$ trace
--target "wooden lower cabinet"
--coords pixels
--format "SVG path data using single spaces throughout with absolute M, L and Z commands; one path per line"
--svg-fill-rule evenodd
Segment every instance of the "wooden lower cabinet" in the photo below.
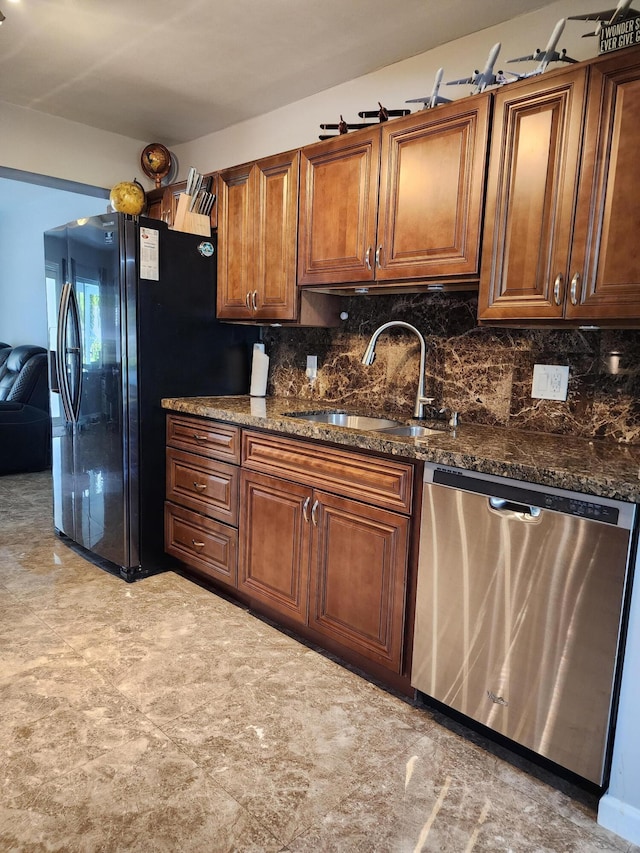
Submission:
M 172 413 L 167 416 L 165 531 L 165 551 L 202 575 L 233 587 L 237 585 L 239 465 L 240 455 L 240 431 L 238 427 L 193 416 Z
M 323 489 L 275 475 L 243 469 L 241 473 L 238 589 L 252 599 L 327 638 L 335 644 L 399 674 L 402 664 L 410 525 L 410 503 L 406 515 L 328 491 L 325 467 L 336 466 L 340 456 L 343 460 L 342 477 L 336 470 L 335 491 L 351 489 L 353 478 L 365 458 L 370 460 L 365 494 L 373 495 L 369 476 L 378 460 L 370 457 L 268 435 L 244 433 L 243 446 L 251 464 L 265 466 L 279 458 L 285 471 L 291 476 L 292 452 L 298 444 L 300 466 L 323 480 Z M 405 479 L 404 463 L 388 463 L 389 468 L 398 467 L 397 477 Z M 390 469 L 381 481 L 381 495 L 392 480 Z M 316 453 L 319 462 L 315 470 L 307 455 Z M 271 445 L 275 455 L 267 455 Z
M 167 466 L 166 499 L 192 510 L 217 519 L 233 526 L 237 526 L 238 518 L 238 493 L 239 471 L 237 466 L 201 457 L 173 448 L 167 448 Z
M 236 586 L 238 533 L 237 529 L 168 502 L 165 505 L 165 550 L 185 564 L 216 580 L 221 581 L 232 586 Z
M 307 519 L 311 491 L 306 487 L 267 475 L 241 471 L 241 502 L 240 529 L 242 533 L 240 543 L 238 588 L 251 597 L 265 603 L 272 609 L 303 625 L 307 623 L 310 529 Z
M 401 667 L 405 603 L 405 583 L 408 551 L 409 519 L 401 515 L 323 492 L 313 492 L 313 540 L 309 623 L 311 627 L 370 659 L 399 673 Z
M 244 604 L 292 628 L 305 637 L 366 669 L 368 663 L 376 676 L 403 679 L 405 633 L 415 467 L 411 463 L 265 432 L 247 430 L 202 418 L 170 414 L 167 423 L 167 488 L 165 508 L 165 550 L 195 572 L 221 584 Z

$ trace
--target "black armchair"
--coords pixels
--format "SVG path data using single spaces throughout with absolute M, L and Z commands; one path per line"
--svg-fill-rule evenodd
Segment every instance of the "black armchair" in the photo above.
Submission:
M 13 348 L 6 347 L 0 348 L 0 475 L 5 474 L 44 470 L 50 466 L 51 428 L 49 411 L 47 353 L 43 347 L 24 345 Z

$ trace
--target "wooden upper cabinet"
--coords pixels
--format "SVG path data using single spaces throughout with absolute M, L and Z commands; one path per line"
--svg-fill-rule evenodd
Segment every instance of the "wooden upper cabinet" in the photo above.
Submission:
M 640 142 L 640 52 L 636 49 L 600 58 L 591 66 L 582 165 L 578 193 L 566 309 L 566 318 L 598 322 L 614 319 L 633 322 L 640 319 L 640 256 L 635 243 L 640 215 L 640 176 L 638 168 L 638 149 Z
M 294 319 L 296 315 L 296 244 L 298 213 L 299 152 L 294 152 L 268 158 L 255 164 L 254 172 L 255 196 L 255 231 L 254 240 L 255 286 L 257 291 L 255 319 Z
M 484 240 L 479 302 L 479 320 L 562 318 L 569 263 L 575 198 L 581 146 L 587 70 L 580 69 L 553 76 L 551 83 L 542 75 L 527 81 L 508 85 L 496 92 L 486 202 Z
M 299 152 L 288 152 L 220 172 L 218 181 L 219 199 L 218 287 L 217 314 L 219 318 L 254 320 L 291 320 L 296 318 L 297 298 L 295 277 Z
M 374 279 L 374 259 L 376 232 L 379 168 L 380 129 L 376 127 L 303 148 L 301 152 L 300 181 L 300 210 L 298 240 L 298 284 L 305 285 L 350 282 L 368 282 Z
M 479 277 L 480 245 L 491 96 L 487 93 L 433 110 L 427 110 L 383 124 L 382 138 L 379 211 L 375 279 L 381 280 L 434 278 L 440 281 L 459 276 Z
M 491 148 L 479 307 L 479 321 L 558 324 L 637 325 L 640 318 L 640 256 L 632 248 L 640 212 L 640 179 L 637 166 L 638 120 L 640 113 L 640 51 L 636 48 L 604 56 L 566 72 L 551 72 L 535 80 L 509 85 L 495 95 L 495 133 Z
M 165 222 L 171 227 L 174 223 L 180 194 L 186 190 L 186 180 L 168 186 L 160 190 L 155 189 L 147 193 L 148 206 L 146 215 L 151 218 L 159 219 Z M 217 228 L 217 200 L 212 207 L 210 218 L 212 230 Z M 213 173 L 205 176 L 212 178 L 212 193 L 217 194 L 217 174 Z
M 252 314 L 251 299 L 250 295 L 253 288 L 252 266 L 253 258 L 253 208 L 250 181 L 253 164 L 245 164 L 221 172 L 219 176 L 218 218 L 219 224 L 217 284 L 217 316 L 231 319 L 250 319 Z
M 163 207 L 162 209 L 164 189 L 154 189 L 146 192 L 147 206 L 146 211 L 144 215 L 149 218 L 162 220 Z
M 163 196 L 162 215 L 163 220 L 170 226 L 174 224 L 176 217 L 177 210 L 180 194 L 185 192 L 186 188 L 186 181 L 170 185 L 166 188 Z
M 491 94 L 486 94 L 391 121 L 374 128 L 349 134 L 302 149 L 298 266 L 299 285 L 383 282 L 415 280 L 445 281 L 463 277 L 478 278 L 483 199 Z

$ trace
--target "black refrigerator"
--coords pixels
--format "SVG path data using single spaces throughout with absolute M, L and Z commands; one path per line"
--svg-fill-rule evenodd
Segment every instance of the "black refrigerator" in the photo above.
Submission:
M 216 237 L 202 237 L 170 230 L 164 223 L 114 213 L 78 220 L 44 233 L 52 427 L 53 514 L 55 530 L 85 550 L 99 563 L 130 581 L 166 569 L 169 563 L 163 548 L 163 511 L 165 484 L 165 414 L 161 407 L 162 397 L 248 394 L 251 347 L 258 338 L 257 328 L 220 323 L 216 319 Z

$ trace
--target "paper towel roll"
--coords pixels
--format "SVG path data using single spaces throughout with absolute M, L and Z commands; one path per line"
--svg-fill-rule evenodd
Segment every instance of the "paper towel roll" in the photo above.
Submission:
M 266 395 L 269 359 L 264 350 L 264 344 L 256 343 L 253 347 L 253 352 L 250 391 L 250 396 L 263 397 Z
M 266 401 L 264 398 L 252 397 L 250 400 L 250 414 L 255 417 L 259 417 L 266 418 L 267 414 L 266 407 Z

